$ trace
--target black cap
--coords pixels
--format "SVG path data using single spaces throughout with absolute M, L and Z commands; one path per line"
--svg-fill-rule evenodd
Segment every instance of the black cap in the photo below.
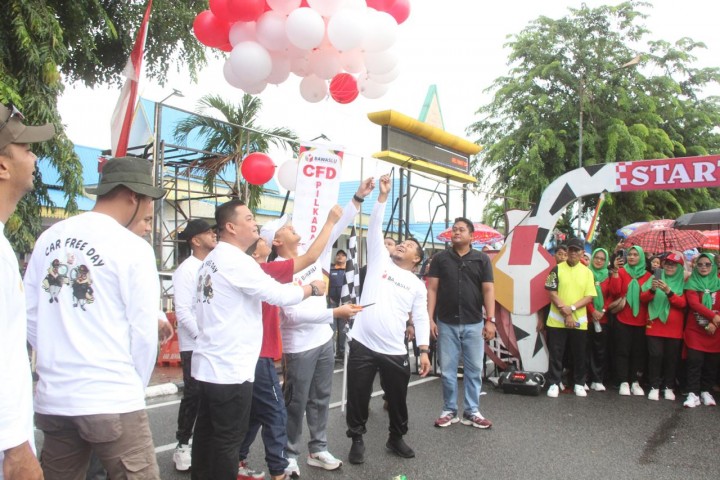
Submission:
M 347 258 L 347 254 L 344 250 L 340 249 L 336 252 L 336 255 L 339 254 L 345 255 Z
M 189 221 L 186 227 L 178 236 L 179 239 L 187 241 L 189 243 L 194 236 L 207 232 L 213 228 L 208 222 L 202 219 L 195 219 Z
M 585 243 L 582 239 L 578 238 L 573 238 L 568 241 L 566 245 L 567 245 L 568 249 L 572 248 L 576 248 L 582 250 L 584 250 Z

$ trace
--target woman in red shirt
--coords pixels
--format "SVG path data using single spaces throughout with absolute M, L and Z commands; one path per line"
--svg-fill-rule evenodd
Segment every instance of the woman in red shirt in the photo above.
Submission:
M 720 334 L 717 329 L 720 325 L 720 293 L 720 280 L 717 274 L 717 267 L 714 262 L 714 254 L 703 253 L 697 258 L 695 267 L 685 286 L 685 293 L 689 309 L 684 333 L 685 343 L 687 347 L 687 378 L 688 396 L 683 406 L 693 408 L 702 404 L 712 406 L 717 405 L 710 391 L 716 378 L 720 361 Z
M 608 335 L 606 309 L 609 302 L 609 275 L 608 271 L 609 257 L 607 250 L 599 248 L 593 251 L 589 267 L 593 274 L 597 296 L 587 306 L 588 316 L 594 325 L 588 327 L 588 348 L 590 388 L 596 391 L 606 391 L 603 382 L 606 369 L 607 355 L 607 339 Z
M 644 283 L 640 297 L 641 301 L 648 304 L 648 323 L 645 331 L 647 339 L 648 357 L 648 378 L 651 389 L 648 396 L 650 400 L 659 400 L 660 387 L 664 386 L 663 396 L 667 400 L 675 400 L 673 389 L 676 377 L 676 368 L 679 361 L 679 355 L 682 344 L 683 325 L 685 315 L 686 299 L 684 295 L 684 261 L 682 255 L 677 253 L 671 253 L 662 261 L 662 275 L 660 280 L 652 277 Z
M 624 396 L 633 395 L 644 395 L 644 391 L 640 386 L 638 380 L 638 373 L 644 366 L 646 346 L 645 329 L 648 317 L 647 306 L 640 301 L 640 293 L 641 287 L 652 275 L 646 271 L 646 259 L 642 248 L 638 246 L 633 246 L 627 250 L 627 263 L 610 277 L 610 295 L 614 297 L 625 297 L 626 301 L 625 307 L 617 314 L 617 321 L 613 328 L 614 355 L 616 372 L 620 385 L 619 394 Z

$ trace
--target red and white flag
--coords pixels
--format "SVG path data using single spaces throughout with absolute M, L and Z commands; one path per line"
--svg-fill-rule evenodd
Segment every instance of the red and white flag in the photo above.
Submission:
M 152 4 L 152 0 L 149 0 L 142 22 L 138 31 L 136 41 L 124 70 L 123 74 L 127 79 L 121 90 L 121 94 L 111 119 L 111 141 L 112 153 L 114 157 L 126 156 L 128 146 L 130 131 L 135 111 L 135 107 L 144 51 L 145 42 Z

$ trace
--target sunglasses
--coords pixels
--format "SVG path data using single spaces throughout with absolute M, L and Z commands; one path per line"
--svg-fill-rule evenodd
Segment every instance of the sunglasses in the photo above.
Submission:
M 698 267 L 711 267 L 713 263 L 699 262 L 697 264 Z
M 0 130 L 2 130 L 9 122 L 12 118 L 17 118 L 21 121 L 25 120 L 25 118 L 23 114 L 12 104 L 10 104 L 9 107 L 10 113 L 5 121 L 1 124 L 0 125 Z

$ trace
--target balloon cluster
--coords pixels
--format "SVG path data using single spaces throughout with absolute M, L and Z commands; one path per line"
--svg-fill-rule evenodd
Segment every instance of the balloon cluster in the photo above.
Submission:
M 360 95 L 370 99 L 379 98 L 387 92 L 389 85 L 399 74 L 397 55 L 392 49 L 397 37 L 398 26 L 408 18 L 410 11 L 410 0 L 209 0 L 209 9 L 198 14 L 193 25 L 195 35 L 201 43 L 230 53 L 223 68 L 225 79 L 231 85 L 251 94 L 260 94 L 268 84 L 280 84 L 287 80 L 291 73 L 303 78 L 300 84 L 300 94 L 307 102 L 319 102 L 329 95 L 337 102 L 343 104 L 350 103 Z

